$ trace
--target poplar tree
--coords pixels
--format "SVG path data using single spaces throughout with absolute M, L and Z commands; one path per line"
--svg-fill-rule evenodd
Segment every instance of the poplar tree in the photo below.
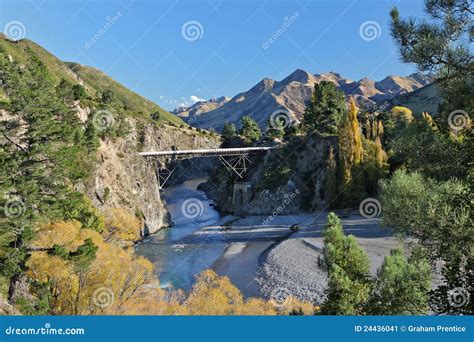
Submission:
M 339 131 L 339 152 L 341 161 L 342 169 L 343 184 L 346 185 L 352 180 L 352 169 L 362 162 L 363 152 L 361 132 L 357 116 L 358 112 L 358 109 L 353 98 L 350 101 L 350 106 L 345 117 L 341 128 Z

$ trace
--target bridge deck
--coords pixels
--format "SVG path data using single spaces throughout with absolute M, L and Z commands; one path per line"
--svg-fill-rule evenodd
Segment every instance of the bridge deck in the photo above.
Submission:
M 272 149 L 275 147 L 250 147 L 246 148 L 227 148 L 207 149 L 187 150 L 165 151 L 158 151 L 140 152 L 139 155 L 146 157 L 158 157 L 162 156 L 167 157 L 167 156 L 186 157 L 195 157 L 218 156 L 236 156 L 241 155 L 256 154 L 264 152 Z

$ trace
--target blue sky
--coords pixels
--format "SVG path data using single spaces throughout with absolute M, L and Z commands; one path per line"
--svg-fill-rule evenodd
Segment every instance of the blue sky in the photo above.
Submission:
M 356 80 L 365 77 L 379 80 L 390 74 L 407 75 L 417 70 L 399 62 L 396 48 L 389 34 L 389 11 L 394 5 L 398 6 L 403 16 L 422 16 L 422 0 L 277 0 L 273 1 L 229 0 L 160 0 L 100 0 L 95 1 L 57 0 L 0 0 L 0 26 L 4 29 L 11 20 L 23 23 L 25 36 L 43 46 L 61 59 L 97 67 L 128 87 L 168 109 L 173 109 L 181 103 L 188 104 L 199 98 L 207 99 L 224 95 L 231 97 L 246 90 L 265 77 L 280 80 L 298 68 L 314 73 L 336 71 L 348 78 Z

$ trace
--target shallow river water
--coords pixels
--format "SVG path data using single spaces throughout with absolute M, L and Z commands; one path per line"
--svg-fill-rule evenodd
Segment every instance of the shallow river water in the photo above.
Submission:
M 154 263 L 157 275 L 163 287 L 173 286 L 174 289 L 180 288 L 188 291 L 193 285 L 195 275 L 206 269 L 210 268 L 217 259 L 221 256 L 227 245 L 225 242 L 217 240 L 207 241 L 193 238 L 192 234 L 203 227 L 216 224 L 220 220 L 220 215 L 211 205 L 204 192 L 196 190 L 197 186 L 206 179 L 195 179 L 167 188 L 164 192 L 164 198 L 166 202 L 166 206 L 170 213 L 174 224 L 173 228 L 163 229 L 136 245 L 136 253 L 145 257 Z

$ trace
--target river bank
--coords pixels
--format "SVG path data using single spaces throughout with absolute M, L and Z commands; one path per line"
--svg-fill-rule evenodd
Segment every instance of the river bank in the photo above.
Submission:
M 213 208 L 212 203 L 203 192 L 196 189 L 203 179 L 196 179 L 168 188 L 165 192 L 165 201 L 174 223 L 172 228 L 165 229 L 145 239 L 135 247 L 137 254 L 144 256 L 154 263 L 157 275 L 163 287 L 181 288 L 188 292 L 193 285 L 195 276 L 205 269 L 211 268 L 219 275 L 228 277 L 245 297 L 263 297 L 269 299 L 282 292 L 319 305 L 324 298 L 324 290 L 327 285 L 326 273 L 320 266 L 318 261 L 322 255 L 323 245 L 322 236 L 327 213 L 316 213 L 274 216 L 269 220 L 268 216 L 250 216 L 243 218 L 232 216 L 222 216 Z M 379 228 L 378 219 L 366 219 L 355 213 L 341 217 L 345 232 L 353 235 L 367 252 L 371 261 L 371 269 L 374 274 L 392 248 L 396 247 L 399 243 L 390 230 Z M 295 223 L 302 227 L 300 231 L 293 233 L 289 227 Z
M 229 246 L 220 258 L 214 263 L 213 268 L 218 274 L 228 276 L 233 283 L 242 291 L 245 296 L 257 296 L 269 299 L 280 293 L 290 294 L 302 300 L 310 301 L 319 305 L 324 299 L 324 291 L 327 285 L 327 278 L 326 273 L 320 266 L 319 260 L 322 256 L 324 242 L 322 237 L 327 213 L 275 216 L 270 226 L 261 224 L 269 217 L 265 216 L 251 216 L 234 221 L 231 227 L 220 232 L 229 242 Z M 359 243 L 368 253 L 371 263 L 371 270 L 374 274 L 382 263 L 385 256 L 389 254 L 391 249 L 395 248 L 399 243 L 390 230 L 379 228 L 378 219 L 366 219 L 354 213 L 342 219 L 345 232 L 354 235 Z M 290 226 L 297 223 L 302 229 L 295 233 L 291 232 Z M 195 233 L 202 234 L 207 228 Z

